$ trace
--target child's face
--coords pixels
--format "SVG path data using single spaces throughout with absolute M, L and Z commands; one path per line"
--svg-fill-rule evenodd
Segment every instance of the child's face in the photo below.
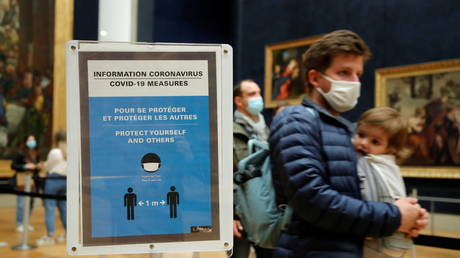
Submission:
M 359 153 L 364 155 L 369 154 L 391 154 L 388 147 L 389 139 L 389 134 L 381 128 L 377 126 L 374 126 L 362 123 L 358 126 L 355 137 L 353 139 L 353 143 L 355 148 Z

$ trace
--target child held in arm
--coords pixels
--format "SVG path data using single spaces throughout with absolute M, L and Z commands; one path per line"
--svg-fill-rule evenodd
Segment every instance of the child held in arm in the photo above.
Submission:
M 361 191 L 363 200 L 372 201 L 380 201 L 393 203 L 400 198 L 406 197 L 406 189 L 397 162 L 400 162 L 409 155 L 409 151 L 405 148 L 405 144 L 407 132 L 407 121 L 395 110 L 388 107 L 377 107 L 369 110 L 362 114 L 358 121 L 357 125 L 356 134 L 353 139 L 353 143 L 358 153 L 362 155 L 359 159 L 358 164 L 358 172 L 361 182 Z M 397 232 L 390 236 L 381 238 L 366 238 L 364 245 L 364 257 L 404 257 L 413 245 L 412 239 L 408 238 L 402 233 Z

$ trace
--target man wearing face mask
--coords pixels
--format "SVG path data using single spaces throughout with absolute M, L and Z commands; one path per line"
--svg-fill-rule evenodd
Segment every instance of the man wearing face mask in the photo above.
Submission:
M 257 139 L 265 141 L 268 137 L 269 131 L 261 112 L 264 106 L 260 88 L 253 80 L 247 79 L 241 81 L 234 86 L 233 95 L 233 99 L 236 109 L 234 113 L 233 134 L 233 167 L 235 172 L 238 167 L 238 162 L 249 154 L 247 145 L 248 141 L 251 137 L 257 137 Z M 237 216 L 234 220 L 234 225 L 233 229 L 234 237 L 233 257 L 240 258 L 248 258 L 251 244 L 247 238 L 244 231 L 244 227 L 241 223 Z M 274 250 L 254 246 L 257 258 L 274 257 Z
M 396 231 L 403 232 L 414 238 L 427 223 L 428 213 L 417 204 L 417 200 L 412 198 L 402 198 L 394 204 L 380 202 L 362 201 L 356 167 L 356 157 L 351 141 L 354 129 L 349 122 L 339 114 L 352 109 L 357 104 L 361 85 L 359 79 L 363 72 L 363 64 L 371 55 L 369 48 L 357 34 L 347 30 L 339 30 L 327 34 L 308 49 L 303 57 L 308 85 L 311 90 L 310 99 L 304 99 L 301 105 L 286 107 L 273 121 L 269 140 L 272 160 L 272 174 L 278 203 L 288 203 L 295 211 L 287 228 L 281 235 L 276 252 L 276 257 L 362 257 L 363 240 L 367 236 L 381 237 L 390 235 Z

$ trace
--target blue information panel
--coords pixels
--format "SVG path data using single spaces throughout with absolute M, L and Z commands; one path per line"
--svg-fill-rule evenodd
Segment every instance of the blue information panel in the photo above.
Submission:
M 217 133 L 216 88 L 215 52 L 189 53 L 151 53 L 109 52 L 92 53 L 82 52 L 79 56 L 80 76 L 80 109 L 82 114 L 81 131 L 82 153 L 83 229 L 83 244 L 88 245 L 102 245 L 180 241 L 216 240 L 219 236 L 218 208 L 219 204 L 217 165 L 216 159 L 218 151 L 216 137 Z
M 93 219 L 92 230 L 93 237 L 129 236 L 134 235 L 191 233 L 193 227 L 202 226 L 211 227 L 210 156 L 208 106 L 208 97 L 200 96 L 191 97 L 139 97 L 89 98 L 90 123 L 91 183 L 92 215 Z M 118 221 L 115 225 L 105 222 Z

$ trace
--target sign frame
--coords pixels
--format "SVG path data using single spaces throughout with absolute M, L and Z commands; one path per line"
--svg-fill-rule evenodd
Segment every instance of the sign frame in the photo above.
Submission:
M 232 115 L 232 47 L 225 44 L 191 44 L 157 43 L 102 42 L 92 41 L 73 41 L 68 42 L 66 49 L 67 55 L 67 114 L 68 142 L 67 211 L 67 250 L 70 255 L 150 253 L 220 251 L 229 251 L 233 245 L 232 227 L 233 214 L 232 165 L 230 160 L 232 145 L 231 131 Z M 90 119 L 88 109 L 88 89 L 92 88 L 87 67 L 90 62 L 101 60 L 121 60 L 131 64 L 141 60 L 140 64 L 163 63 L 167 66 L 167 61 L 174 60 L 180 63 L 183 57 L 200 60 L 200 53 L 208 53 L 202 56 L 211 56 L 214 62 L 208 62 L 208 71 L 213 70 L 214 82 L 209 79 L 208 89 L 215 91 L 214 95 L 208 93 L 210 118 L 214 115 L 215 120 L 209 118 L 210 163 L 215 164 L 210 166 L 211 181 L 212 225 L 218 227 L 212 229 L 213 237 L 204 233 L 164 234 L 148 234 L 140 237 L 132 236 L 123 237 L 119 236 L 95 237 L 91 232 L 92 213 L 87 211 L 91 198 L 89 186 L 94 178 L 91 173 L 89 146 L 90 130 L 87 124 Z M 196 237 L 201 234 L 205 237 Z

